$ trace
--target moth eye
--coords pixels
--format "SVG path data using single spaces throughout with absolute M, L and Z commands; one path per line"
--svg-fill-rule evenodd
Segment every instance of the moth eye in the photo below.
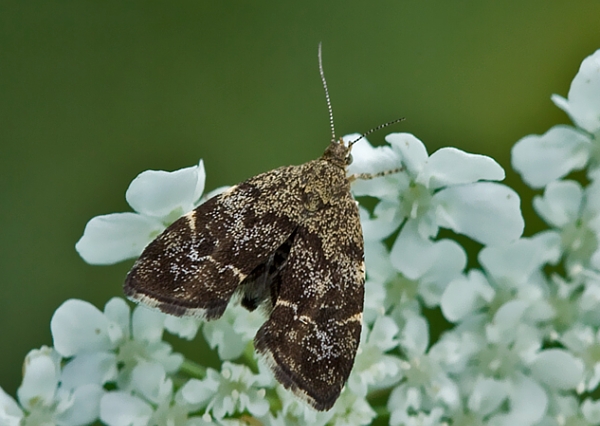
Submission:
M 352 163 L 353 159 L 352 155 L 350 154 L 348 154 L 345 160 L 346 164 L 346 165 L 350 165 Z

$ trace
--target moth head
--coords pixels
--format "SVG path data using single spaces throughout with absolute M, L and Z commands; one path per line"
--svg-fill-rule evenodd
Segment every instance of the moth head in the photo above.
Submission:
M 325 151 L 323 159 L 341 168 L 347 167 L 352 161 L 352 157 L 350 153 L 351 149 L 351 145 L 346 146 L 343 140 L 340 137 L 339 141 L 333 140 L 331 142 Z

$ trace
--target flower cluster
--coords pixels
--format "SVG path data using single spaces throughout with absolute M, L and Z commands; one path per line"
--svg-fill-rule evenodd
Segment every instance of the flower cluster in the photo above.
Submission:
M 271 372 L 252 351 L 252 338 L 265 319 L 259 311 L 249 312 L 238 305 L 229 306 L 221 318 L 211 322 L 171 317 L 139 306 L 132 311 L 123 299 L 113 298 L 101 311 L 85 301 L 68 300 L 56 310 L 51 322 L 54 347 L 30 351 L 25 360 L 23 381 L 15 400 L 0 389 L 0 425 L 84 425 L 99 421 L 109 426 L 148 425 L 192 426 L 209 424 L 320 425 L 367 425 L 379 417 L 391 425 L 437 425 L 550 426 L 583 424 L 600 425 L 600 403 L 592 399 L 600 381 L 600 66 L 600 50 L 584 60 L 565 99 L 555 94 L 551 99 L 570 116 L 575 126 L 555 126 L 543 135 L 530 135 L 517 142 L 512 151 L 512 164 L 530 187 L 543 190 L 533 201 L 536 212 L 549 225 L 547 230 L 524 238 L 519 195 L 501 183 L 505 171 L 491 158 L 445 147 L 429 155 L 423 143 L 409 133 L 388 134 L 387 145 L 373 148 L 365 138 L 354 145 L 349 174 L 374 174 L 395 169 L 400 172 L 354 182 L 352 191 L 360 201 L 364 196 L 376 200 L 372 209 L 359 206 L 365 244 L 366 273 L 363 332 L 352 372 L 335 406 L 327 412 L 316 412 L 277 383 Z M 127 200 L 135 212 L 93 217 L 75 248 L 88 263 L 108 264 L 138 256 L 146 245 L 169 224 L 219 191 L 203 196 L 205 176 L 203 163 L 174 172 L 150 171 L 140 174 L 127 189 Z M 223 364 L 216 370 L 184 358 L 163 341 L 164 330 L 192 340 L 200 329 L 209 346 L 217 352 Z M 467 269 L 467 253 L 452 235 L 460 234 L 481 244 L 475 268 Z M 585 168 L 586 176 L 578 181 L 567 179 L 571 172 Z M 446 320 L 442 334 L 433 321 Z

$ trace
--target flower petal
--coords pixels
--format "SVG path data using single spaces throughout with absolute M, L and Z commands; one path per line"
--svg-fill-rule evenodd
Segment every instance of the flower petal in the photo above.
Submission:
M 546 252 L 541 244 L 543 240 L 534 240 L 526 238 L 522 238 L 508 244 L 489 247 L 484 247 L 480 252 L 478 258 L 480 263 L 489 274 L 497 280 L 503 278 L 502 282 L 507 282 L 513 285 L 521 284 L 525 285 L 533 273 L 541 266 L 545 259 Z
M 100 404 L 100 419 L 109 426 L 146 426 L 151 417 L 153 412 L 152 408 L 149 404 L 137 397 L 133 396 L 126 392 L 116 391 L 106 393 L 102 398 Z
M 405 351 L 409 358 L 416 357 L 423 355 L 427 349 L 429 342 L 429 330 L 428 323 L 422 316 L 410 315 L 407 319 L 406 323 L 400 334 L 400 345 L 403 351 Z
M 166 315 L 156 310 L 151 309 L 143 305 L 138 305 L 134 310 L 132 317 L 132 335 L 135 340 L 144 342 L 148 344 L 156 343 L 161 341 L 163 332 Z
M 189 340 L 191 340 L 195 337 L 202 322 L 200 319 L 192 317 L 178 317 L 171 315 L 167 315 L 164 322 L 164 326 L 166 330 L 173 334 L 175 334 L 182 338 Z
M 526 376 L 520 375 L 513 383 L 509 393 L 509 397 L 511 401 L 511 413 L 518 421 L 512 424 L 525 424 L 530 425 L 540 421 L 546 412 L 548 405 L 548 398 L 543 388 L 538 383 Z
M 115 213 L 95 217 L 90 220 L 85 227 L 84 234 L 76 244 L 76 249 L 80 255 L 87 263 L 102 265 L 117 263 L 123 260 L 139 256 L 147 244 L 165 229 L 164 225 L 158 220 L 134 213 Z
M 556 389 L 563 390 L 568 390 L 575 389 L 583 379 L 584 365 L 582 361 L 563 349 L 548 349 L 540 352 L 530 366 L 533 374 L 540 381 Z
M 520 199 L 516 192 L 504 185 L 490 182 L 477 182 L 477 183 L 447 187 L 436 193 L 433 198 L 438 205 L 436 213 L 439 225 L 451 229 L 455 232 L 471 237 L 475 240 L 488 245 L 505 243 L 515 240 L 521 236 L 524 228 L 524 221 L 520 209 Z
M 110 323 L 103 313 L 90 303 L 85 301 L 74 299 L 69 299 L 62 304 L 55 312 L 51 320 L 51 330 L 55 349 L 64 357 L 69 357 L 81 353 L 86 353 L 113 349 L 114 346 L 110 339 L 108 331 Z
M 373 147 L 366 138 L 363 138 L 353 145 L 351 151 L 353 160 L 347 169 L 348 175 L 359 174 L 363 173 L 372 174 L 383 172 L 387 172 L 401 167 L 400 157 L 390 146 L 383 146 Z M 362 135 L 356 134 L 351 134 L 343 137 L 346 143 L 357 139 Z
M 545 188 L 543 196 L 538 196 L 534 197 L 533 204 L 536 211 L 544 220 L 546 223 L 560 228 L 571 222 L 575 221 L 579 216 L 583 198 L 583 191 L 579 183 L 571 180 L 562 180 L 549 183 Z
M 131 311 L 124 299 L 117 297 L 112 297 L 106 304 L 104 308 L 104 314 L 111 322 L 111 326 L 109 329 L 109 334 L 111 341 L 115 343 L 124 338 L 128 339 L 130 335 L 130 323 Z
M 11 426 L 19 426 L 22 424 L 21 422 L 24 417 L 24 413 L 23 412 L 15 400 L 9 395 L 0 387 L 0 425 Z
M 557 95 L 553 95 L 552 99 L 557 106 L 565 111 L 577 125 L 591 133 L 594 133 L 600 129 L 600 50 L 596 50 L 598 51 L 584 59 L 577 74 L 572 81 L 569 91 L 567 100 Z
M 141 173 L 132 181 L 126 193 L 126 200 L 135 211 L 141 214 L 157 218 L 167 218 L 175 213 L 178 217 L 192 210 L 198 198 L 197 194 L 200 186 L 204 187 L 203 180 L 199 178 L 199 174 L 204 174 L 204 169 L 202 161 L 199 166 L 193 166 L 170 172 L 164 171 L 148 170 Z
M 26 356 L 23 368 L 23 378 L 22 383 L 17 392 L 17 395 L 20 403 L 25 409 L 30 409 L 41 401 L 43 404 L 48 405 L 53 401 L 59 381 L 60 370 L 51 349 L 47 347 L 43 347 L 39 350 L 32 350 Z
M 117 376 L 117 358 L 115 353 L 111 352 L 94 352 L 77 355 L 64 366 L 61 376 L 61 388 L 73 389 L 86 384 L 91 384 L 103 385 L 107 382 L 114 380 Z
M 77 426 L 90 424 L 98 419 L 100 411 L 100 401 L 105 392 L 101 386 L 97 384 L 86 384 L 75 389 L 72 394 L 68 396 L 71 404 L 69 408 L 58 415 L 56 420 L 59 425 L 64 426 Z
M 394 243 L 390 253 L 390 261 L 394 267 L 409 279 L 416 279 L 423 275 L 431 266 L 433 262 L 428 256 L 423 256 L 422 253 L 431 249 L 434 244 L 432 241 L 422 238 L 417 229 L 418 224 L 414 221 L 407 221 L 404 225 Z
M 359 205 L 359 213 L 365 241 L 379 241 L 384 239 L 397 230 L 403 220 L 398 211 L 398 205 L 384 200 L 378 204 L 375 212 L 375 217 L 372 217 L 370 213 L 363 207 Z
M 411 176 L 416 177 L 422 170 L 425 165 L 428 158 L 428 154 L 425 145 L 413 135 L 408 133 L 393 133 L 386 136 L 386 140 L 401 157 L 402 164 L 407 171 Z
M 521 176 L 524 181 L 532 188 L 540 188 L 555 180 L 563 177 L 572 171 L 581 169 L 587 164 L 592 146 L 588 136 L 569 126 L 559 125 L 553 127 L 543 135 L 529 135 L 519 140 L 512 148 L 512 166 Z
M 154 362 L 145 362 L 143 361 L 134 367 L 131 376 L 131 384 L 134 389 L 147 400 L 155 404 L 170 400 L 172 393 L 173 385 L 171 379 L 167 378 L 165 370 L 161 364 Z
M 506 384 L 500 381 L 488 378 L 479 377 L 472 391 L 468 401 L 468 405 L 469 409 L 475 412 L 482 417 L 486 416 L 495 410 L 507 397 Z
M 443 313 L 448 321 L 456 322 L 486 305 L 493 299 L 495 292 L 489 284 L 482 273 L 477 270 L 471 270 L 467 276 L 457 278 L 449 283 L 442 296 L 440 305 Z
M 505 176 L 504 170 L 496 161 L 489 157 L 483 155 L 471 154 L 455 148 L 441 148 L 430 156 L 419 177 L 418 181 L 431 189 L 439 188 L 444 186 L 471 183 L 481 180 L 503 180 Z

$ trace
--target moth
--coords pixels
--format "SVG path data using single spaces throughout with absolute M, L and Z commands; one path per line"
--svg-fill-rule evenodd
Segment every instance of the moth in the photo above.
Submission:
M 179 219 L 147 246 L 128 274 L 124 286 L 125 294 L 131 299 L 176 316 L 194 316 L 208 320 L 220 318 L 232 298 L 239 295 L 242 305 L 250 311 L 262 307 L 269 317 L 258 331 L 254 340 L 255 348 L 265 359 L 279 382 L 318 410 L 328 410 L 333 406 L 350 374 L 360 340 L 365 277 L 363 239 L 358 207 L 350 192 L 350 183 L 356 176 L 347 177 L 346 167 L 350 164 L 352 143 L 346 144 L 335 136 L 332 111 L 319 48 L 319 68 L 329 109 L 332 139 L 321 158 L 296 166 L 281 167 L 251 178 L 214 197 Z

